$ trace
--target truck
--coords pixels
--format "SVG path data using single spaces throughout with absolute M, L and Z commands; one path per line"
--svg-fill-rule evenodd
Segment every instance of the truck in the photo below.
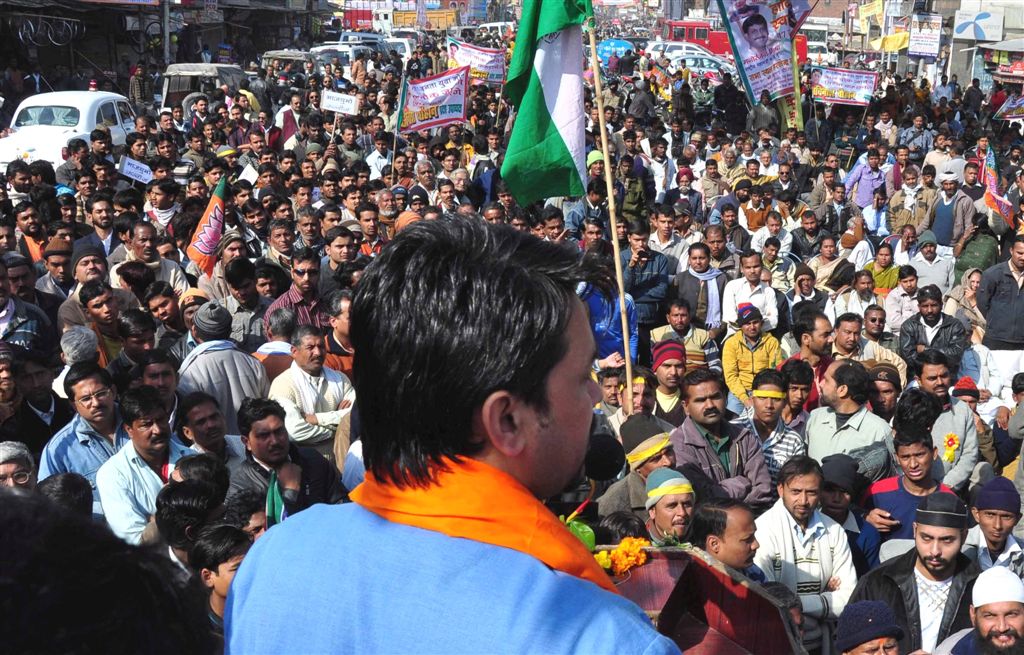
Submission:
M 434 10 L 426 10 L 426 26 L 417 26 L 417 12 L 413 10 L 357 10 L 372 14 L 371 23 L 373 30 L 382 34 L 389 35 L 393 30 L 402 28 L 423 29 L 430 31 L 439 30 L 446 30 L 450 27 L 459 26 L 459 12 L 454 9 L 438 9 Z
M 687 42 L 697 44 L 705 48 L 715 55 L 732 61 L 734 57 L 727 32 L 717 29 L 707 20 L 692 19 L 682 20 L 662 20 L 656 27 L 656 33 L 665 41 Z M 808 40 L 806 35 L 798 33 L 794 40 L 798 62 L 801 66 L 808 61 Z

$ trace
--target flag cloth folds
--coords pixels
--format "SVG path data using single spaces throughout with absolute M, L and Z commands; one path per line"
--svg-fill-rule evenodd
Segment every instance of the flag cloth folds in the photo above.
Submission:
M 279 487 L 276 471 L 271 471 L 270 479 L 266 499 L 266 530 L 286 519 L 288 515 L 284 504 L 284 500 Z
M 583 111 L 583 63 L 582 24 L 594 14 L 589 0 L 525 0 L 505 87 L 507 95 L 517 112 L 501 171 L 501 175 L 520 204 L 555 196 L 582 196 L 585 191 L 585 119 Z
M 981 181 L 985 188 L 984 198 L 986 206 L 1003 218 L 1012 229 L 1013 226 L 1013 215 L 1012 204 L 1004 197 L 999 194 L 999 175 L 996 165 L 994 150 L 990 145 L 987 149 L 985 161 L 981 174 Z
M 212 276 L 217 259 L 216 252 L 224 232 L 224 202 L 226 182 L 226 175 L 220 179 L 215 188 L 205 212 L 198 224 L 186 252 L 190 260 L 196 264 L 199 269 Z

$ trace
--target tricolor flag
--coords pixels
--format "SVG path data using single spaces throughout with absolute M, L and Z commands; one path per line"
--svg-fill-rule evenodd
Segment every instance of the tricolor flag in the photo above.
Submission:
M 1013 225 L 1013 213 L 1012 204 L 1004 197 L 999 194 L 999 183 L 1000 177 L 996 167 L 994 151 L 993 147 L 988 147 L 981 173 L 981 180 L 986 188 L 984 198 L 986 206 L 1003 218 L 1012 229 Z
M 517 113 L 500 174 L 521 204 L 552 196 L 582 196 L 585 192 L 586 180 L 583 99 L 583 69 L 582 24 L 594 15 L 590 0 L 524 0 L 522 12 L 505 88 L 511 103 L 517 107 Z
M 199 269 L 212 276 L 217 259 L 216 252 L 224 232 L 224 201 L 226 182 L 226 175 L 219 181 L 212 195 L 204 214 L 199 222 L 186 252 L 190 260 L 196 264 Z
M 266 520 L 265 527 L 268 529 L 275 525 L 280 523 L 286 519 L 288 515 L 284 503 L 283 496 L 279 487 L 276 471 L 272 470 L 270 477 L 266 499 Z

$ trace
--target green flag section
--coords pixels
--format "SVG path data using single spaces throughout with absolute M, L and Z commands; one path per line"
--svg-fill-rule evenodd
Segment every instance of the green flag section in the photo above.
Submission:
M 278 482 L 276 471 L 271 471 L 266 500 L 266 527 L 267 529 L 283 521 L 287 516 L 283 498 Z
M 594 13 L 588 0 L 525 0 L 506 84 L 507 96 L 518 109 L 501 172 L 502 176 L 519 202 L 523 204 L 554 196 L 582 196 L 585 191 L 585 119 L 583 111 L 583 65 L 582 24 Z

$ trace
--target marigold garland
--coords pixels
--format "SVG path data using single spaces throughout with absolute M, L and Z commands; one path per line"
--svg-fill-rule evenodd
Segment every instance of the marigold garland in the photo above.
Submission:
M 610 570 L 613 575 L 618 576 L 625 574 L 629 570 L 646 562 L 647 556 L 643 549 L 651 545 L 647 539 L 627 537 L 614 549 L 610 551 L 600 551 L 594 555 L 597 562 L 606 570 Z

